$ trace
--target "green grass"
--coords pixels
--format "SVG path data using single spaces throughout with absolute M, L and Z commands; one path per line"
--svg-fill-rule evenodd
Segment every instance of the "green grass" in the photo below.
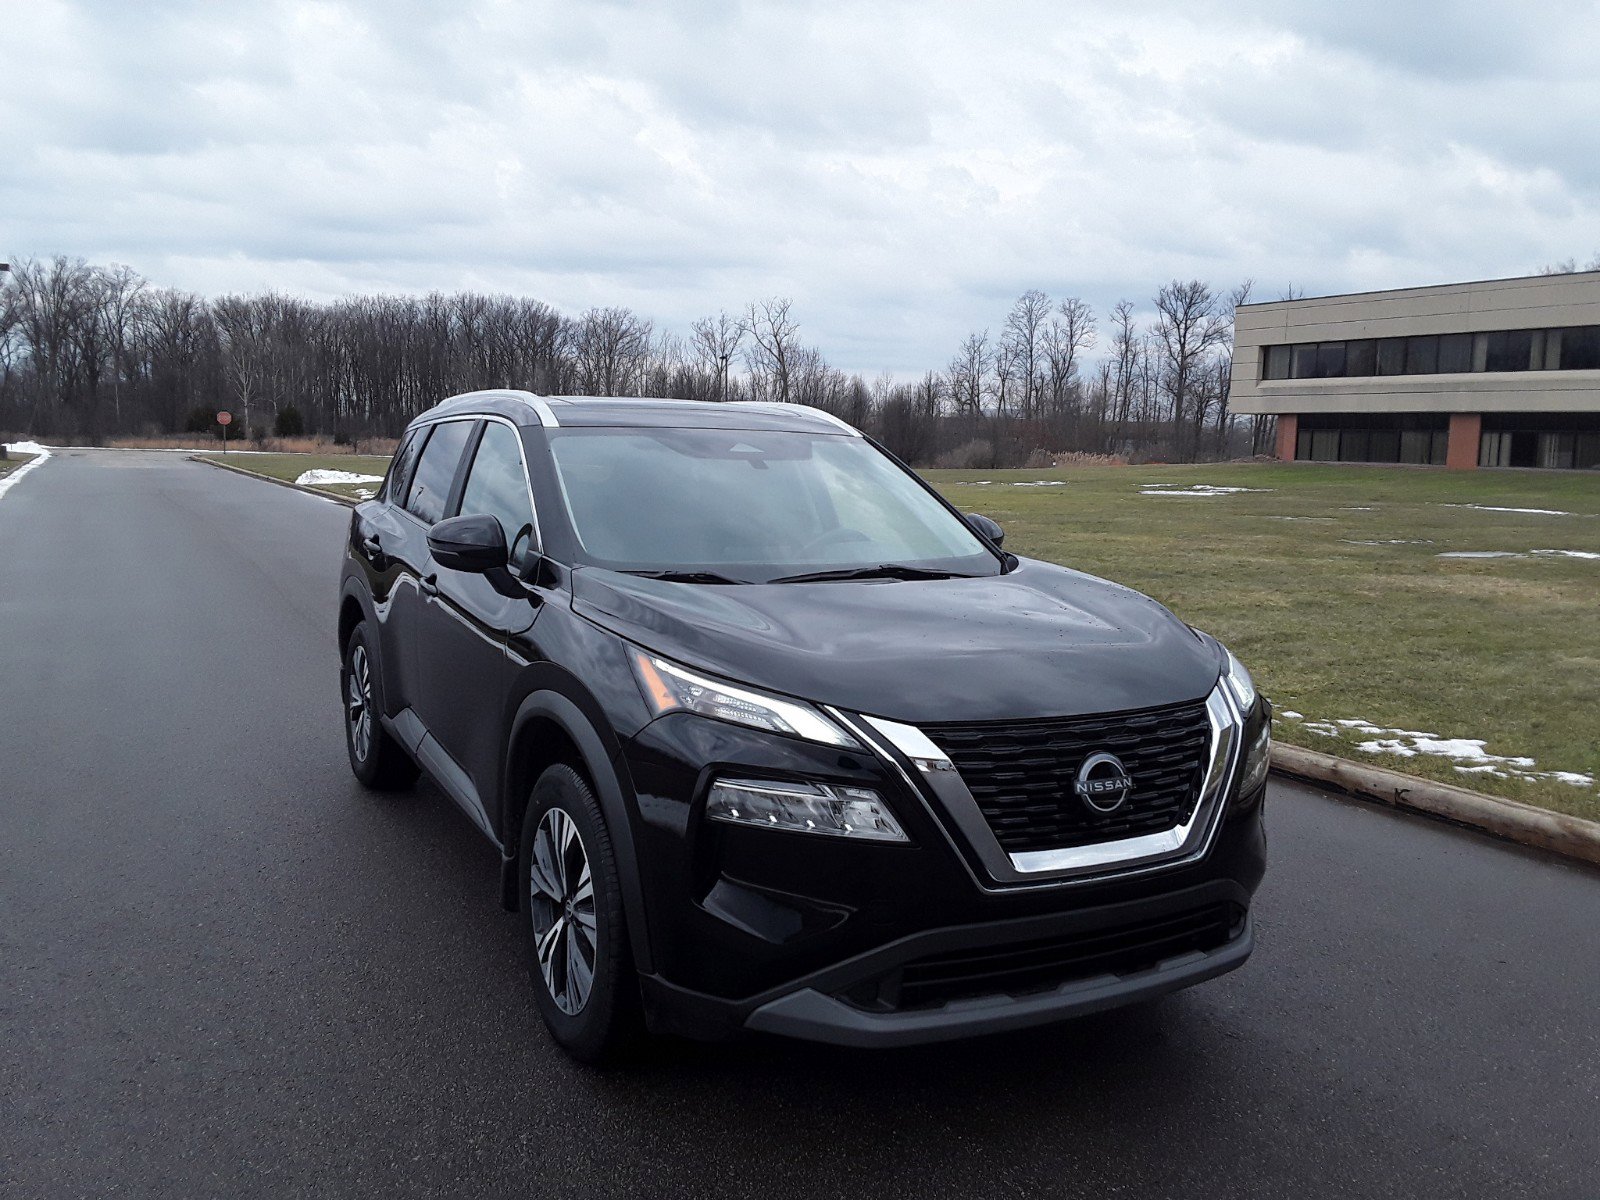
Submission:
M 1563 549 L 1600 553 L 1600 477 L 1591 473 L 1479 472 L 1287 464 L 1080 468 L 1046 471 L 929 471 L 926 476 L 962 509 L 983 512 L 1007 526 L 1007 548 L 1104 576 L 1152 595 L 1235 650 L 1276 705 L 1307 718 L 1276 723 L 1281 740 L 1600 820 L 1600 788 L 1461 772 L 1449 758 L 1363 753 L 1355 744 L 1379 736 L 1315 723 L 1348 719 L 1448 738 L 1484 739 L 1488 754 L 1533 758 L 1537 769 L 1600 775 L 1600 561 L 1548 556 L 1494 559 L 1440 559 L 1440 552 Z M 1147 483 L 1247 487 L 1264 491 L 1200 498 L 1141 496 Z M 1578 515 L 1548 516 L 1447 507 L 1462 504 L 1559 510 Z M 1058 487 L 1010 486 L 1052 480 Z
M 203 454 L 198 457 L 225 463 L 229 466 L 293 483 L 305 472 L 313 470 L 333 470 L 380 477 L 387 471 L 390 460 L 387 456 L 363 455 L 327 455 L 288 453 L 228 452 Z M 353 499 L 367 499 L 377 487 L 376 483 L 359 484 L 331 484 L 319 485 L 309 489 Z
M 8 474 L 32 461 L 37 455 L 20 453 L 15 451 L 10 451 L 6 459 L 0 461 L 0 480 Z

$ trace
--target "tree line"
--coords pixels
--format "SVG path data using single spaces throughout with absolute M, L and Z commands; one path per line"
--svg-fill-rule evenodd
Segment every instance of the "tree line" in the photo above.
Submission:
M 982 467 L 1041 463 L 1052 452 L 1077 451 L 1186 461 L 1261 450 L 1267 436 L 1259 421 L 1243 426 L 1228 414 L 1233 309 L 1248 296 L 1248 284 L 1224 295 L 1202 281 L 1174 281 L 1159 289 L 1143 318 L 1133 301 L 1118 302 L 1102 320 L 1082 299 L 1024 291 L 996 328 L 971 332 L 946 363 L 909 382 L 844 372 L 806 341 L 791 300 L 771 297 L 697 320 L 681 334 L 624 307 L 596 307 L 572 316 L 534 298 L 474 293 L 355 296 L 323 303 L 276 293 L 208 298 L 152 284 L 130 268 L 57 257 L 20 260 L 0 280 L 0 430 L 98 443 L 111 438 L 211 431 L 218 408 L 235 413 L 235 433 L 260 440 L 304 433 L 346 439 L 395 436 L 412 417 L 447 395 L 487 387 L 515 387 L 546 393 L 793 402 L 817 406 L 873 434 L 909 462 Z

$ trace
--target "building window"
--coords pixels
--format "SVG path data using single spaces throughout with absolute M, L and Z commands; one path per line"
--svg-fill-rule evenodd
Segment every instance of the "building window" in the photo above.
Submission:
M 1518 330 L 1490 333 L 1487 338 L 1486 370 L 1491 372 L 1502 371 L 1524 371 L 1531 368 L 1534 338 L 1533 331 Z
M 1457 334 L 1440 336 L 1437 369 L 1439 373 L 1467 373 L 1472 369 L 1473 346 L 1473 334 Z
M 1290 378 L 1290 358 L 1291 347 L 1284 344 L 1267 346 L 1264 359 L 1263 378 L 1270 380 L 1282 380 Z
M 1508 432 L 1484 432 L 1481 436 L 1479 462 L 1479 467 L 1506 467 L 1511 465 L 1512 434 Z
M 1455 374 L 1541 370 L 1600 370 L 1600 325 L 1554 329 L 1533 329 L 1271 345 L 1263 347 L 1262 378 L 1271 380 L 1331 378 L 1362 378 L 1408 374 Z
M 1311 378 L 1315 377 L 1317 350 L 1316 344 L 1300 344 L 1292 347 L 1292 378 L 1298 379 Z
M 1377 375 L 1401 375 L 1405 369 L 1405 338 L 1388 338 L 1377 341 Z
M 1591 326 L 1558 331 L 1560 336 L 1558 347 L 1558 368 L 1564 370 L 1600 369 L 1600 327 Z
M 1406 374 L 1434 374 L 1438 371 L 1439 337 L 1435 335 L 1425 335 L 1406 338 Z

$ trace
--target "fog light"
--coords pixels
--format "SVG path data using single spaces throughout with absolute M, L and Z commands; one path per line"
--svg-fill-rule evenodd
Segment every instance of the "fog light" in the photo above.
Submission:
M 831 836 L 904 843 L 909 841 L 880 795 L 871 789 L 818 783 L 786 782 L 722 779 L 713 783 L 707 802 L 706 817 L 716 821 Z
M 1267 778 L 1271 755 L 1271 736 L 1270 723 L 1264 720 L 1258 733 L 1247 748 L 1241 773 L 1238 792 L 1239 797 L 1253 794 Z

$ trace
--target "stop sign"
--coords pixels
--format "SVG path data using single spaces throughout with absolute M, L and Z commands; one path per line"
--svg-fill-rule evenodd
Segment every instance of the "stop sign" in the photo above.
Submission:
M 217 423 L 223 426 L 229 425 L 233 419 L 231 413 L 225 410 L 218 412 L 216 417 Z

